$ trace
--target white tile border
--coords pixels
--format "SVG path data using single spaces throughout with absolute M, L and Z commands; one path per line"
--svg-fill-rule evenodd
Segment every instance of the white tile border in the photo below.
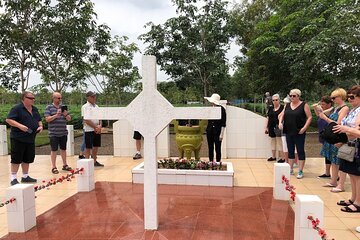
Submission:
M 188 170 L 166 169 L 158 169 L 158 184 L 167 184 L 190 185 L 216 186 L 223 186 L 232 187 L 234 186 L 233 182 L 234 173 L 233 166 L 231 162 L 222 162 L 227 165 L 227 171 L 196 170 Z M 143 176 L 144 172 L 144 161 L 132 169 L 132 183 L 144 183 L 144 178 Z

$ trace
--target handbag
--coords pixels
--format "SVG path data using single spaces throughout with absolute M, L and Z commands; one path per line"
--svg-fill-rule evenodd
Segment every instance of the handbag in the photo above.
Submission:
M 282 130 L 280 129 L 279 128 L 277 124 L 275 128 L 274 126 L 274 132 L 276 137 L 281 137 L 282 135 Z
M 347 144 L 343 144 L 338 150 L 337 157 L 343 160 L 345 160 L 349 162 L 353 162 L 354 160 L 356 150 L 355 146 L 350 146 Z

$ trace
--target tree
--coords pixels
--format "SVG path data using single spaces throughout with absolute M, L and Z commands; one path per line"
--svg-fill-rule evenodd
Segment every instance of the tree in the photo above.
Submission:
M 67 86 L 73 87 L 77 86 L 79 82 L 85 80 L 87 63 L 86 60 L 88 57 L 95 58 L 102 54 L 106 47 L 110 38 L 109 28 L 105 25 L 97 25 L 95 19 L 96 15 L 93 8 L 93 3 L 89 0 L 58 0 L 54 6 L 48 6 L 46 11 L 47 15 L 43 23 L 39 27 L 36 32 L 38 36 L 36 44 L 33 53 L 36 59 L 36 68 L 41 74 L 43 82 L 54 91 L 63 91 Z
M 231 35 L 228 11 L 227 13 L 226 9 L 227 3 L 223 1 L 209 0 L 202 1 L 203 6 L 199 8 L 195 1 L 189 0 L 172 0 L 177 7 L 178 17 L 171 18 L 161 25 L 156 25 L 150 22 L 146 26 L 151 28 L 148 32 L 140 36 L 140 39 L 149 45 L 146 50 L 146 54 L 151 54 L 157 56 L 157 62 L 160 66 L 176 83 L 179 88 L 183 90 L 189 87 L 195 88 L 205 96 L 209 96 L 209 92 L 214 92 L 220 90 L 225 81 L 229 80 L 228 71 L 228 64 L 225 55 L 229 47 L 229 39 Z M 226 92 L 218 92 L 225 97 Z
M 268 17 L 255 21 L 253 27 L 249 27 L 250 31 L 249 38 L 243 38 L 240 31 L 239 42 L 243 43 L 246 49 L 245 56 L 242 60 L 240 65 L 254 82 L 256 90 L 275 92 L 279 91 L 284 93 L 295 86 L 309 93 L 316 91 L 319 95 L 327 93 L 329 88 L 347 85 L 350 81 L 359 78 L 359 43 L 360 35 L 359 4 L 352 0 L 317 0 L 311 1 L 279 0 Z M 252 7 L 244 9 L 239 18 L 247 13 Z M 251 6 L 259 1 L 255 1 Z
M 37 37 L 36 30 L 43 20 L 44 12 L 44 8 L 51 2 L 47 0 L 24 0 L 20 1 L 16 0 L 0 0 L 0 7 L 4 7 L 4 13 L 0 15 L 0 60 L 3 64 L 0 65 L 0 80 L 3 85 L 9 89 L 17 90 L 20 83 L 20 90 L 24 91 L 28 88 L 30 72 L 34 69 L 34 60 L 32 52 Z
M 138 68 L 132 64 L 134 53 L 138 52 L 139 50 L 135 43 L 125 44 L 128 39 L 126 36 L 121 37 L 115 36 L 111 41 L 105 53 L 101 57 L 100 59 L 93 61 L 88 70 L 87 78 L 90 82 L 97 90 L 100 93 L 110 94 L 112 98 L 115 95 L 117 99 L 121 100 L 124 92 L 136 90 L 136 83 L 140 76 L 138 72 Z

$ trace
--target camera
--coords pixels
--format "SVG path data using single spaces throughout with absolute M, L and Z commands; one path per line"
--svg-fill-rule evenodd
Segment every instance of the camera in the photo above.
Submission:
M 62 105 L 64 106 L 61 106 L 61 110 L 63 113 L 66 109 L 67 112 L 68 108 L 66 105 Z

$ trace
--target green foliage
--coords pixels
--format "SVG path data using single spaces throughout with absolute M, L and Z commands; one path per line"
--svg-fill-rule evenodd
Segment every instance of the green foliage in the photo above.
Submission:
M 226 9 L 227 3 L 222 1 L 207 0 L 202 1 L 203 6 L 201 7 L 194 1 L 172 0 L 177 7 L 178 16 L 167 20 L 164 24 L 156 25 L 150 22 L 146 26 L 150 28 L 150 31 L 140 36 L 140 39 L 149 45 L 146 50 L 146 54 L 151 54 L 157 56 L 157 62 L 161 67 L 176 83 L 177 87 L 184 90 L 190 87 L 195 89 L 203 95 L 208 96 L 210 92 L 217 92 L 224 97 L 228 91 L 222 87 L 225 87 L 229 78 L 228 73 L 228 67 L 225 54 L 229 47 L 229 38 L 231 34 L 229 22 L 229 15 Z
M 104 49 L 110 38 L 109 28 L 104 25 L 97 26 L 95 19 L 96 15 L 93 8 L 93 3 L 89 0 L 78 1 L 76 0 L 59 0 L 55 5 L 47 6 L 45 11 L 46 17 L 41 25 L 37 29 L 36 34 L 38 37 L 34 51 L 36 62 L 36 68 L 40 73 L 45 84 L 55 91 L 62 91 L 69 87 L 73 87 L 77 86 L 79 82 L 85 80 L 87 63 L 85 61 L 88 56 L 93 58 L 103 53 Z
M 32 52 L 39 36 L 36 33 L 38 27 L 44 19 L 44 7 L 49 5 L 50 1 L 46 0 L 24 0 L 20 1 L 16 0 L 0 0 L 0 6 L 4 6 L 4 13 L 0 15 L 0 81 L 4 87 L 16 91 L 21 84 L 20 90 L 23 91 L 27 89 L 29 82 L 30 71 L 34 69 L 34 56 Z
M 237 81 L 242 80 L 246 77 L 252 84 L 253 91 L 262 92 L 268 91 L 273 92 L 287 93 L 291 88 L 299 88 L 310 98 L 317 97 L 330 92 L 335 86 L 347 88 L 357 83 L 360 78 L 359 68 L 360 56 L 360 7 L 358 1 L 348 0 L 318 0 L 312 1 L 280 0 L 276 1 L 266 0 L 259 1 L 245 2 L 234 10 L 232 14 L 237 32 L 237 42 L 242 45 L 242 52 L 246 55 L 237 61 L 238 71 Z
M 118 99 L 119 103 L 126 102 L 125 96 L 124 92 L 132 92 L 138 90 L 137 80 L 141 78 L 138 72 L 138 68 L 132 65 L 133 54 L 140 51 L 135 43 L 125 44 L 128 38 L 124 36 L 123 37 L 115 36 L 111 41 L 106 50 L 100 59 L 93 59 L 87 70 L 87 78 L 96 89 L 98 92 L 105 93 L 105 95 L 111 95 L 112 98 L 116 97 Z

